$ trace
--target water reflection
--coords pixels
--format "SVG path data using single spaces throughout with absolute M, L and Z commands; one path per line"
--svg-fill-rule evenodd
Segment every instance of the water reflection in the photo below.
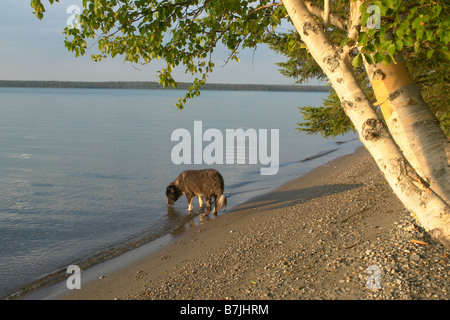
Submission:
M 206 208 L 200 208 L 187 212 L 186 210 L 182 210 L 173 206 L 167 206 L 167 213 L 168 219 L 171 225 L 176 226 L 171 232 L 172 236 L 176 237 L 182 234 L 188 230 L 192 228 L 201 224 L 206 223 L 210 221 L 218 215 L 215 214 L 204 215 Z

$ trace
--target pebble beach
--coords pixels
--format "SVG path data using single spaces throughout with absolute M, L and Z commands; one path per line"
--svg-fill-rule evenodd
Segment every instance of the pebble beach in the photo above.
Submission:
M 393 193 L 368 152 L 362 147 L 353 154 L 339 158 L 283 185 L 271 192 L 235 207 L 190 229 L 170 244 L 150 255 L 114 273 L 101 277 L 78 290 L 71 290 L 57 299 L 108 300 L 340 300 L 419 300 L 438 299 L 447 300 L 450 296 L 450 252 L 443 245 L 434 242 L 410 215 Z

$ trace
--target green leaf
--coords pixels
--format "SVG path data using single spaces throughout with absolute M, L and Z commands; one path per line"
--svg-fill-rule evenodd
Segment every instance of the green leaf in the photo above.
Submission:
M 371 54 L 365 53 L 364 52 L 364 57 L 368 64 L 372 64 L 373 63 L 373 59 Z
M 413 29 L 418 29 L 421 25 L 422 19 L 420 17 L 416 17 L 418 18 L 415 18 L 411 26 L 412 26 Z
M 420 29 L 416 30 L 416 37 L 418 40 L 422 39 L 423 33 L 424 33 L 423 29 Z
M 441 29 L 441 30 L 438 31 L 439 37 L 442 42 L 446 45 L 450 42 L 450 32 L 446 31 Z
M 376 51 L 375 46 L 371 43 L 369 43 L 365 48 L 365 50 L 370 52 L 374 52 Z
M 354 40 L 350 38 L 345 38 L 341 41 L 340 46 L 343 47 L 347 45 L 347 44 L 352 45 L 354 42 Z
M 358 38 L 358 44 L 364 46 L 368 43 L 368 37 L 366 33 L 360 33 L 359 37 Z
M 393 44 L 389 46 L 387 52 L 388 50 L 388 53 L 392 58 L 395 53 L 396 51 L 396 46 Z
M 374 59 L 375 63 L 379 64 L 380 63 L 385 60 L 385 55 L 381 52 L 376 52 L 374 56 Z
M 281 21 L 279 16 L 277 15 L 272 15 L 271 18 L 272 22 L 276 24 L 277 25 L 281 24 Z
M 392 0 L 383 0 L 383 4 L 389 8 L 393 8 L 394 6 L 394 1 Z
M 426 30 L 425 33 L 427 42 L 428 41 L 430 41 L 434 40 L 433 37 L 433 31 L 431 30 Z
M 380 39 L 381 49 L 384 50 L 388 50 L 388 48 L 392 45 L 392 41 L 388 39 Z
M 402 41 L 403 41 L 404 46 L 411 46 L 413 45 L 413 41 L 411 36 L 407 35 L 408 36 L 403 37 Z
M 361 15 L 361 22 L 362 26 L 366 26 L 367 25 L 367 21 L 371 14 L 368 11 L 367 13 L 367 8 L 366 3 L 364 3 L 362 4 Z
M 440 15 L 442 8 L 443 7 L 439 4 L 437 5 L 433 8 L 434 10 L 431 16 L 430 15 L 430 20 L 434 20 L 435 19 Z
M 418 51 L 420 47 L 421 42 L 420 41 L 416 41 L 414 44 L 414 48 L 415 52 L 419 52 Z
M 352 64 L 355 69 L 361 65 L 363 61 L 362 59 L 362 55 L 363 54 L 359 53 L 353 58 L 352 63 Z

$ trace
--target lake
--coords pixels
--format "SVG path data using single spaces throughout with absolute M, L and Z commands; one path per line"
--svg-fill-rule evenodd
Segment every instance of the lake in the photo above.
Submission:
M 203 91 L 200 97 L 188 102 L 184 110 L 177 110 L 174 105 L 185 92 L 176 90 L 57 89 L 38 88 L 0 88 L 0 298 L 72 264 L 93 264 L 128 249 L 170 234 L 175 237 L 196 214 L 188 212 L 186 198 L 182 198 L 169 210 L 166 203 L 165 188 L 182 170 L 212 167 L 218 169 L 225 179 L 225 193 L 228 198 L 228 209 L 255 196 L 260 195 L 333 159 L 354 152 L 361 144 L 353 133 L 329 140 L 296 132 L 296 124 L 301 121 L 298 107 L 306 105 L 320 106 L 327 93 L 230 91 Z M 279 169 L 275 175 L 261 175 L 261 168 L 268 167 L 259 156 L 255 164 L 249 164 L 250 149 L 236 147 L 235 152 L 247 151 L 243 158 L 228 162 L 225 153 L 223 163 L 176 164 L 172 152 L 179 142 L 172 139 L 173 132 L 178 129 L 191 133 L 191 140 L 199 123 L 203 134 L 209 129 L 224 136 L 229 129 L 254 130 L 257 134 L 266 129 L 269 141 L 266 147 L 260 134 L 257 148 L 267 147 L 267 156 L 276 144 L 279 148 Z M 279 132 L 279 140 L 270 142 L 270 132 Z M 195 147 L 192 141 L 192 148 L 206 148 L 211 142 L 204 141 Z

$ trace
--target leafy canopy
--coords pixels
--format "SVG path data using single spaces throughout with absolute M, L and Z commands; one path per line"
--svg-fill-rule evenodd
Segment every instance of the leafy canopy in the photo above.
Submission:
M 231 0 L 135 0 L 83 0 L 83 9 L 79 16 L 80 29 L 68 27 L 64 30 L 66 48 L 77 56 L 89 53 L 95 62 L 109 57 L 122 56 L 124 60 L 136 64 L 147 64 L 156 59 L 164 60 L 167 66 L 158 72 L 161 85 L 176 87 L 177 83 L 172 74 L 175 67 L 183 67 L 186 73 L 195 77 L 184 98 L 180 98 L 176 105 L 181 109 L 188 99 L 200 94 L 199 88 L 206 82 L 208 74 L 213 71 L 212 53 L 219 43 L 229 49 L 229 60 L 239 60 L 239 49 L 249 47 L 253 48 L 262 43 L 269 43 L 272 49 L 286 55 L 288 61 L 279 64 L 284 75 L 294 78 L 300 83 L 312 79 L 326 79 L 325 75 L 311 56 L 296 32 L 276 32 L 283 21 L 291 22 L 283 6 L 268 0 L 251 1 Z M 440 122 L 445 132 L 450 135 L 450 119 L 448 99 L 449 85 L 449 47 L 450 35 L 449 4 L 443 0 L 369 0 L 364 2 L 361 8 L 362 27 L 356 39 L 347 38 L 347 25 L 350 0 L 335 0 L 331 2 L 332 18 L 325 28 L 331 41 L 337 46 L 345 47 L 349 50 L 356 75 L 368 97 L 372 100 L 372 92 L 364 70 L 361 65 L 364 59 L 369 63 L 388 63 L 393 61 L 396 53 L 403 53 L 413 76 L 419 84 L 424 98 Z M 335 94 L 331 93 L 321 108 L 302 107 L 301 112 L 306 122 L 300 123 L 300 130 L 310 133 L 320 133 L 325 136 L 333 136 L 352 130 L 352 124 L 346 117 Z M 35 15 L 42 20 L 45 10 L 42 0 L 31 0 Z M 323 12 L 323 0 L 304 1 L 319 11 Z M 386 37 L 386 33 L 392 33 L 393 39 Z M 51 5 L 59 0 L 47 0 Z M 379 24 L 374 19 L 379 12 Z M 337 20 L 344 23 L 332 23 Z
M 450 36 L 449 3 L 444 1 L 418 0 L 402 1 L 398 0 L 364 1 L 361 10 L 362 29 L 355 40 L 347 38 L 347 30 L 331 25 L 327 25 L 329 40 L 337 46 L 347 46 L 351 48 L 350 52 L 356 76 L 363 90 L 371 102 L 375 103 L 372 90 L 365 70 L 362 65 L 363 58 L 369 63 L 388 63 L 394 61 L 394 56 L 398 53 L 402 54 L 413 77 L 420 87 L 422 95 L 446 134 L 450 137 L 450 105 L 449 101 L 450 83 L 449 62 L 450 54 L 449 47 Z M 281 34 L 272 34 L 267 40 L 272 49 L 286 56 L 287 61 L 278 64 L 283 75 L 295 79 L 298 84 L 313 79 L 327 80 L 326 76 L 312 57 L 296 32 L 288 32 Z M 323 107 L 313 108 L 309 106 L 299 108 L 304 121 L 298 124 L 298 130 L 327 137 L 346 133 L 355 128 L 346 116 L 334 91 L 324 101 Z M 334 0 L 331 12 L 341 17 L 348 16 L 348 1 Z M 320 8 L 323 8 L 323 1 L 310 1 Z M 375 21 L 375 9 L 379 10 L 379 20 Z M 386 37 L 387 33 L 392 33 L 392 40 Z
M 139 0 L 135 1 L 125 0 L 83 0 L 83 9 L 79 16 L 80 29 L 65 27 L 65 46 L 77 56 L 96 51 L 90 55 L 94 61 L 99 61 L 107 57 L 123 56 L 124 60 L 136 64 L 147 64 L 154 60 L 164 60 L 167 66 L 159 71 L 159 82 L 164 86 L 176 87 L 177 83 L 172 74 L 175 67 L 182 66 L 187 74 L 196 76 L 185 97 L 178 100 L 177 107 L 182 108 L 187 99 L 199 95 L 199 89 L 206 82 L 207 76 L 213 70 L 212 53 L 219 42 L 229 49 L 229 60 L 239 60 L 238 52 L 239 48 L 255 47 L 263 41 L 267 33 L 273 31 L 281 22 L 279 17 L 283 15 L 284 8 L 270 5 L 270 0 L 250 1 L 224 0 L 164 0 L 160 1 L 150 0 Z M 42 19 L 45 9 L 40 0 L 31 0 L 37 18 Z M 47 0 L 52 4 L 55 0 Z M 264 6 L 265 10 L 258 10 Z

